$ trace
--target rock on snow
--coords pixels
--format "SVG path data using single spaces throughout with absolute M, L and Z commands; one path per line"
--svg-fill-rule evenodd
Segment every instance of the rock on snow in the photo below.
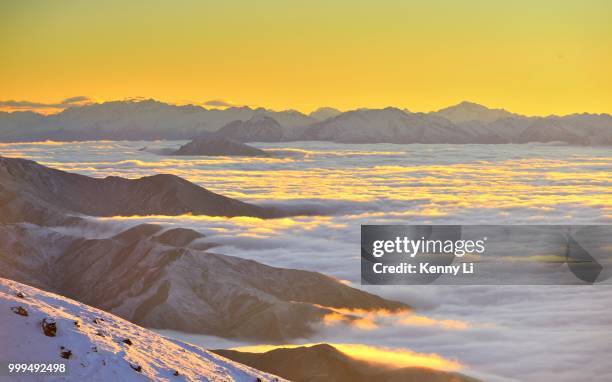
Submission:
M 150 380 L 179 381 L 281 381 L 282 379 L 231 361 L 196 346 L 169 340 L 159 335 L 113 315 L 69 299 L 0 277 L 0 359 L 15 361 L 68 362 L 69 376 L 44 377 L 46 380 L 105 381 L 133 381 Z M 56 322 L 56 334 L 52 337 L 45 336 L 41 325 L 44 319 Z M 15 313 L 19 306 L 27 312 L 27 316 Z M 37 378 L 23 376 L 15 380 L 34 380 Z

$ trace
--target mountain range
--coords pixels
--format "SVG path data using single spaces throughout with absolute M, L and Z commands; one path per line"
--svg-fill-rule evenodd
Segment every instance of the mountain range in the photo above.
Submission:
M 35 141 L 51 139 L 61 141 L 106 139 L 113 140 L 192 139 L 207 131 L 212 132 L 233 121 L 240 120 L 247 120 L 257 115 L 269 115 L 285 127 L 304 126 L 316 121 L 314 119 L 296 111 L 283 111 L 277 112 L 261 108 L 235 107 L 224 109 L 207 109 L 197 106 L 177 106 L 151 100 L 141 101 L 114 101 L 67 109 L 57 114 L 45 116 L 31 112 L 0 112 L 0 141 Z
M 0 112 L 0 141 L 8 142 L 50 140 L 66 141 L 79 140 L 122 140 L 193 139 L 207 132 L 217 132 L 222 136 L 242 142 L 272 142 L 306 140 L 316 140 L 352 143 L 479 143 L 486 144 L 544 142 L 563 142 L 579 145 L 612 145 L 612 117 L 608 114 L 574 114 L 563 116 L 529 117 L 498 109 L 492 109 L 470 102 L 465 102 L 430 113 L 417 113 L 390 107 L 381 109 L 359 109 L 342 112 L 331 108 L 321 108 L 307 115 L 294 110 L 276 111 L 261 108 L 235 107 L 224 109 L 207 109 L 197 106 L 176 106 L 152 100 L 138 101 L 115 101 L 69 108 L 57 114 L 46 116 L 30 112 Z
M 257 262 L 210 252 L 215 245 L 198 232 L 180 227 L 170 229 L 152 224 L 121 226 L 115 234 L 92 238 L 86 234 L 90 230 L 88 216 L 145 215 L 157 214 L 176 215 L 187 213 L 205 215 L 273 217 L 277 212 L 218 195 L 175 176 L 159 175 L 132 180 L 114 177 L 97 179 L 52 169 L 28 160 L 0 157 L 0 275 L 78 300 L 147 327 L 254 340 L 279 341 L 312 335 L 327 314 L 333 313 L 332 308 L 405 310 L 410 307 L 350 287 L 333 278 L 314 272 L 271 267 Z
M 100 179 L 49 168 L 29 160 L 0 157 L 0 222 L 28 222 L 38 224 L 47 224 L 64 220 L 68 213 L 96 216 L 169 215 L 173 216 L 185 214 L 219 216 L 251 216 L 265 218 L 281 216 L 282 212 L 272 208 L 265 208 L 222 196 L 214 193 L 174 175 L 160 174 L 134 179 L 129 179 L 113 176 Z

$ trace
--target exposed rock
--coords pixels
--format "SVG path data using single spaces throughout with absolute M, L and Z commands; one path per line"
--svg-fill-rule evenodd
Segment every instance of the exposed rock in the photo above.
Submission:
M 44 318 L 41 323 L 41 325 L 43 332 L 46 336 L 52 337 L 56 336 L 57 330 L 56 321 L 50 318 Z
M 130 363 L 130 367 L 137 372 L 142 372 L 142 367 L 139 365 Z
M 28 313 L 26 309 L 21 306 L 16 306 L 18 307 L 11 307 L 11 310 L 16 314 L 23 316 L 28 316 Z

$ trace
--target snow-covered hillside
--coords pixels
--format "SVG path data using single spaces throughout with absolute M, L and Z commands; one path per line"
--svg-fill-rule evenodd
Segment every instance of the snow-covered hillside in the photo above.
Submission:
M 133 381 L 150 380 L 179 381 L 279 381 L 283 379 L 228 360 L 196 346 L 172 342 L 157 334 L 110 314 L 66 298 L 9 280 L 0 278 L 0 361 L 13 361 L 67 362 L 69 376 L 44 377 L 46 380 L 95 381 Z M 44 319 L 55 322 L 56 330 L 54 337 L 44 333 L 41 323 Z M 14 380 L 36 380 L 36 378 L 22 376 Z

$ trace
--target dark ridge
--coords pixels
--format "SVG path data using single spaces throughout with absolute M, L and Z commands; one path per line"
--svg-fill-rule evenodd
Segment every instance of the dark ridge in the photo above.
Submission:
M 173 155 L 186 156 L 238 156 L 261 157 L 270 156 L 264 151 L 259 149 L 231 139 L 215 134 L 205 134 L 189 142 L 171 154 Z
M 185 214 L 219 216 L 250 216 L 264 218 L 270 218 L 283 215 L 280 211 L 274 208 L 266 208 L 243 202 L 214 193 L 179 177 L 165 174 L 149 176 L 138 179 L 127 179 L 115 176 L 99 179 L 49 168 L 29 160 L 0 157 L 0 222 L 30 222 L 40 224 L 56 224 L 64 222 L 70 213 L 97 216 L 169 215 L 173 216 Z
M 393 368 L 355 359 L 341 352 L 331 345 L 325 344 L 292 348 L 279 348 L 263 353 L 252 353 L 218 349 L 213 352 L 229 359 L 290 380 L 298 382 L 328 381 L 343 382 L 368 382 L 372 381 L 389 382 L 403 381 L 426 382 L 478 382 L 478 380 L 458 373 L 444 371 L 420 367 Z

